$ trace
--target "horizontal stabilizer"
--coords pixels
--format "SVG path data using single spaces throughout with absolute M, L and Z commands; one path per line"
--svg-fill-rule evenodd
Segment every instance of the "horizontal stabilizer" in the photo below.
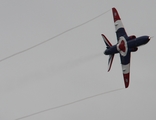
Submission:
M 110 71 L 114 57 L 114 53 L 113 55 L 109 55 L 108 64 L 108 73 Z
M 102 37 L 107 47 L 111 47 L 112 45 L 106 37 L 105 35 L 101 34 Z
M 110 55 L 109 54 L 108 65 L 108 73 L 110 71 L 114 57 L 114 54 Z M 108 50 L 112 45 L 109 41 L 104 34 L 101 34 L 102 37 L 107 47 Z

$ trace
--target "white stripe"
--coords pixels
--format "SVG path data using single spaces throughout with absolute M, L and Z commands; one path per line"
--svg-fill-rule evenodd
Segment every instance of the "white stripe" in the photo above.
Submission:
M 124 28 L 124 27 L 121 20 L 117 20 L 114 24 L 115 24 L 115 28 L 116 32 L 119 28 Z
M 130 72 L 130 63 L 126 65 L 122 65 L 123 74 L 126 74 Z

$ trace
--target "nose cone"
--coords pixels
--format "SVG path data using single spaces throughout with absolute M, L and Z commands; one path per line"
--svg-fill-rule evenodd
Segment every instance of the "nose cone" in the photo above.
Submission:
M 151 38 L 150 36 L 145 36 L 144 39 L 145 44 L 148 43 Z
M 148 43 L 151 38 L 150 36 L 143 36 L 136 38 L 135 44 L 136 46 L 135 47 L 141 46 L 142 45 L 146 45 L 144 44 Z
M 142 39 L 143 44 L 144 44 L 148 43 L 151 38 L 150 36 L 143 36 Z
M 147 43 L 150 41 L 151 37 L 149 36 L 147 36 Z
M 153 37 L 148 36 L 148 40 L 149 40 Z

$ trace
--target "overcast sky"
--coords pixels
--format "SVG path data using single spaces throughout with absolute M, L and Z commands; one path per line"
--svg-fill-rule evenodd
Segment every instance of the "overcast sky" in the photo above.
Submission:
M 23 120 L 115 120 L 152 120 L 156 119 L 156 95 L 155 66 L 156 24 L 155 25 L 156 18 L 155 14 L 156 8 L 156 0 L 144 0 L 137 2 L 134 0 L 120 0 L 116 1 L 112 0 L 31 0 L 0 0 L 0 59 L 2 59 L 26 49 L 51 38 L 67 30 L 83 23 L 101 14 L 110 9 L 110 11 L 93 21 L 53 39 L 33 49 L 0 62 L 0 120 L 13 120 L 44 110 L 65 104 L 104 92 L 108 92 L 117 89 L 124 88 L 124 84 L 120 62 L 119 55 L 116 55 L 110 73 L 107 72 L 107 68 L 108 56 L 103 55 L 103 51 L 105 50 L 105 45 L 102 40 L 101 33 L 105 34 L 112 44 L 117 44 L 111 8 L 116 6 L 128 35 L 134 35 L 138 36 L 145 35 L 154 36 L 149 43 L 144 46 L 140 47 L 136 53 L 132 53 L 131 62 L 130 85 L 128 89 L 124 89 L 99 96 L 67 106 L 52 110 L 22 119 Z

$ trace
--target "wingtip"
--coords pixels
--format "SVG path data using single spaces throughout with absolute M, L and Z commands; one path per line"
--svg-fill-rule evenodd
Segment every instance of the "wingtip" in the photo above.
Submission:
M 104 37 L 104 34 L 101 34 L 102 37 Z
M 128 85 L 126 86 L 124 87 L 127 88 L 130 86 Z
M 114 6 L 112 9 L 112 10 L 114 21 L 115 23 L 117 20 L 121 20 L 117 10 Z
M 125 86 L 125 88 L 128 88 L 129 86 L 129 73 L 125 74 L 123 74 Z
M 112 7 L 112 10 L 116 10 L 116 8 L 114 7 Z

